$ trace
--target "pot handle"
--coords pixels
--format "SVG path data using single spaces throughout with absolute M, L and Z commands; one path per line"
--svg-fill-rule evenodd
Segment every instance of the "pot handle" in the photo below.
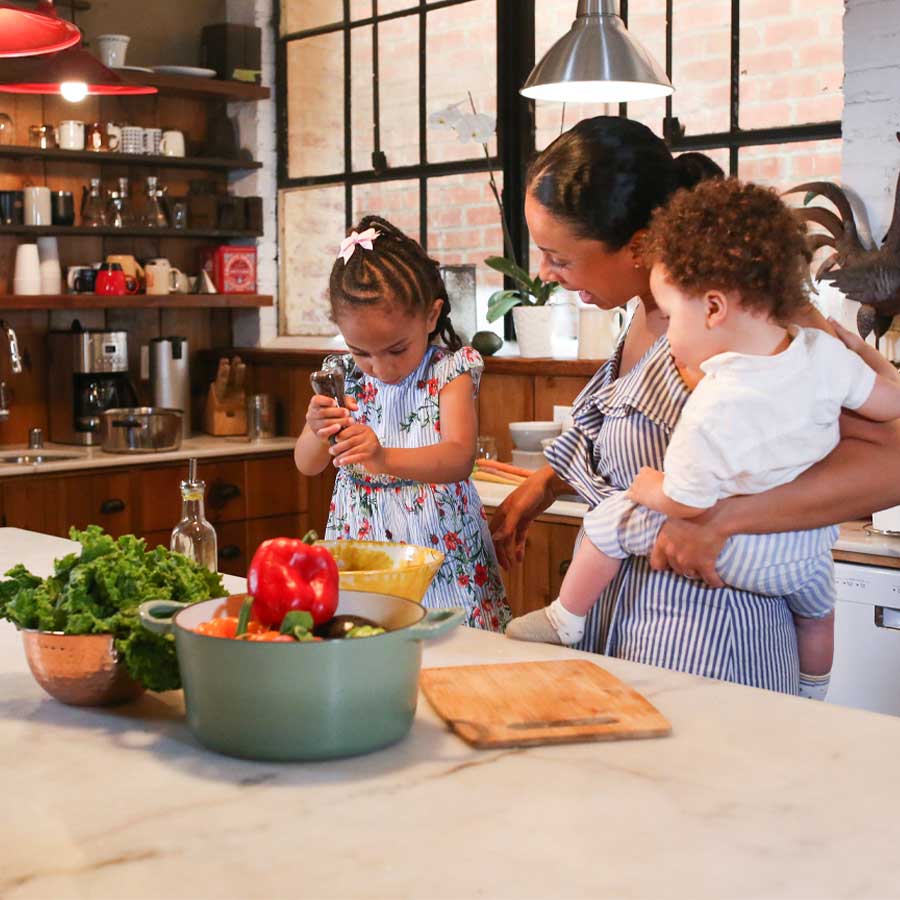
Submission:
M 172 618 L 176 613 L 185 608 L 188 604 L 167 600 L 157 600 L 146 602 L 140 605 L 138 611 L 139 617 L 143 626 L 150 631 L 161 634 L 171 633 L 173 623 Z
M 463 608 L 428 609 L 424 618 L 418 623 L 403 630 L 403 634 L 410 640 L 428 640 L 436 638 L 451 630 L 463 622 L 466 616 L 466 612 Z

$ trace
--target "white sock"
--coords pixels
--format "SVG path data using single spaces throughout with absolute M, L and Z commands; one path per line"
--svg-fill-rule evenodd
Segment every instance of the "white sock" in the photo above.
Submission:
M 799 696 L 804 698 L 816 700 L 820 701 L 824 701 L 830 684 L 830 672 L 818 676 L 801 673 L 799 683 Z
M 546 609 L 547 618 L 559 636 L 563 644 L 572 645 L 578 642 L 583 636 L 586 616 L 578 616 L 568 611 L 557 597 Z

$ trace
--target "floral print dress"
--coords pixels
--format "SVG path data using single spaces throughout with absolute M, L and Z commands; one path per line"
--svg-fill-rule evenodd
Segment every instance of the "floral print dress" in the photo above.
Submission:
M 510 615 L 483 507 L 471 479 L 455 483 L 431 484 L 403 480 L 387 475 L 372 475 L 363 466 L 349 465 L 338 470 L 325 538 L 402 542 L 439 549 L 446 557 L 422 602 L 428 608 L 461 606 L 467 610 L 467 625 L 494 631 L 502 631 Z M 400 383 L 390 385 L 361 372 L 350 354 L 343 357 L 346 376 L 346 393 L 357 400 L 358 410 L 351 413 L 354 419 L 372 428 L 385 448 L 414 448 L 435 445 L 441 441 L 439 401 L 440 391 L 460 374 L 470 374 L 476 395 L 484 363 L 478 353 L 467 346 L 455 352 L 431 345 L 416 370 Z

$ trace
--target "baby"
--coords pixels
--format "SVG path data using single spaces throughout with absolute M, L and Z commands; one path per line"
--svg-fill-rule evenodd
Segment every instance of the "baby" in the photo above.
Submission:
M 762 492 L 788 482 L 829 453 L 839 441 L 839 418 L 842 407 L 879 422 L 900 417 L 900 378 L 890 363 L 869 346 L 840 329 L 845 344 L 821 330 L 783 324 L 801 317 L 809 307 L 805 287 L 809 257 L 803 225 L 771 190 L 729 179 L 704 182 L 691 191 L 681 191 L 653 218 L 645 244 L 653 298 L 668 322 L 667 337 L 675 364 L 689 385 L 700 379 L 686 403 L 665 453 L 664 472 L 642 467 L 628 490 L 629 499 L 659 513 L 655 535 L 666 517 L 692 519 L 728 496 Z M 795 552 L 782 543 L 778 565 L 743 566 L 741 590 L 786 596 L 796 624 L 803 695 L 824 697 L 832 662 L 834 587 L 830 552 L 811 556 L 801 539 Z M 585 617 L 604 587 L 617 575 L 622 559 L 639 551 L 624 546 L 602 505 L 585 516 L 585 535 L 562 584 L 559 598 L 547 608 L 512 621 L 506 633 L 512 638 L 574 644 L 582 637 Z

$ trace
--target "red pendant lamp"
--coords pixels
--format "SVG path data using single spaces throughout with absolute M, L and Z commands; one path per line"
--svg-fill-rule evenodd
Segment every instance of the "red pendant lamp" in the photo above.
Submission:
M 149 86 L 129 83 L 101 63 L 91 53 L 78 46 L 50 56 L 4 62 L 0 61 L 0 92 L 26 94 L 59 94 L 71 102 L 77 102 L 87 96 L 114 96 L 156 94 L 157 88 Z
M 51 0 L 38 0 L 36 11 L 30 11 L 6 2 L 0 2 L 0 58 L 25 57 L 59 52 L 79 44 L 82 35 L 76 25 L 59 17 Z

